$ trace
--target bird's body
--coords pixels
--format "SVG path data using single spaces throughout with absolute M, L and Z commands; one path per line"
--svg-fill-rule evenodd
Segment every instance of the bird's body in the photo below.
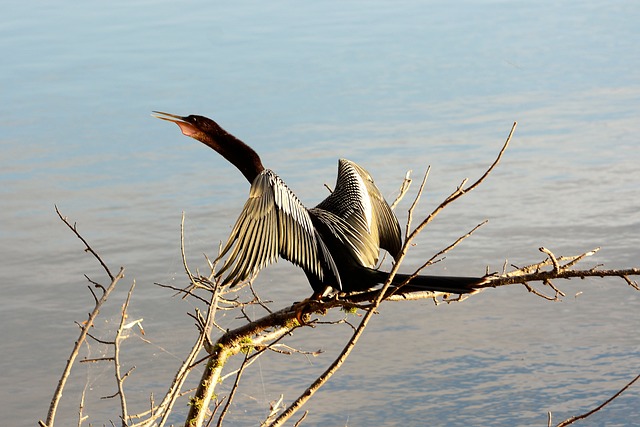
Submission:
M 223 283 L 233 285 L 252 278 L 264 267 L 282 257 L 303 269 L 315 294 L 322 295 L 328 287 L 344 292 L 363 291 L 385 282 L 388 274 L 375 269 L 382 248 L 396 258 L 402 247 L 400 226 L 396 217 L 365 169 L 348 160 L 339 159 L 337 180 L 333 192 L 314 208 L 306 208 L 275 172 L 264 168 L 258 155 L 250 147 L 224 130 L 212 120 L 201 116 L 182 117 L 156 111 L 156 117 L 176 123 L 185 135 L 197 139 L 218 152 L 238 168 L 251 184 L 248 199 L 219 257 L 228 256 L 216 276 L 226 275 Z M 407 286 L 413 289 L 458 293 L 472 292 L 484 279 L 478 278 L 435 276 L 416 276 Z M 394 280 L 394 284 L 404 283 L 409 276 L 400 274 Z

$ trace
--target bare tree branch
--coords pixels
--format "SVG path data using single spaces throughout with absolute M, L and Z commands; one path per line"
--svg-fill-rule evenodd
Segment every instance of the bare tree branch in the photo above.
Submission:
M 424 175 L 417 193 L 412 203 L 412 204 L 408 210 L 407 221 L 406 227 L 405 236 L 410 236 L 411 225 L 413 217 L 413 213 L 422 194 L 424 190 L 430 171 L 431 167 L 429 165 Z
M 398 196 L 395 199 L 390 206 L 393 211 L 397 205 L 403 198 L 408 191 L 410 187 L 412 182 L 411 175 L 411 171 L 407 171 L 404 178 L 400 188 Z
M 467 188 L 463 188 L 467 181 L 466 178 L 459 187 L 453 192 L 430 214 L 423 220 L 421 224 L 414 229 L 412 233 L 407 233 L 407 240 L 413 240 L 421 231 L 427 225 L 446 207 L 453 202 L 465 194 L 468 193 L 478 187 L 488 176 L 499 163 L 510 142 L 517 125 L 515 121 L 505 142 L 496 159 L 480 178 Z
M 128 371 L 125 375 L 121 375 L 120 354 L 120 343 L 123 338 L 123 333 L 126 317 L 127 319 L 127 311 L 135 285 L 135 279 L 130 288 L 123 306 L 120 323 L 113 343 L 114 349 L 114 364 L 116 381 L 118 389 L 117 393 L 120 397 L 121 409 L 122 426 L 126 427 L 129 418 L 128 413 L 125 393 L 124 390 L 124 381 L 131 371 Z
M 249 358 L 249 351 L 245 352 L 245 357 L 240 367 L 237 372 L 235 380 L 225 404 L 219 417 L 217 422 L 216 427 L 221 427 L 225 416 L 234 397 L 237 390 L 239 384 L 240 378 L 245 369 L 247 365 L 247 362 Z
M 68 221 L 60 212 L 56 206 L 55 210 L 60 218 L 84 244 L 86 248 L 101 264 L 111 280 L 110 285 L 104 289 L 102 297 L 96 302 L 93 310 L 86 321 L 81 327 L 81 332 L 79 337 L 76 341 L 53 396 L 49 409 L 46 422 L 39 421 L 39 425 L 43 427 L 53 427 L 58 406 L 62 397 L 62 393 L 70 374 L 73 365 L 79 353 L 80 348 L 86 339 L 88 332 L 93 325 L 101 307 L 106 301 L 120 279 L 124 277 L 124 270 L 123 266 L 114 277 L 111 273 L 109 269 L 98 254 L 94 251 L 84 238 L 78 232 L 74 223 L 73 227 Z
M 111 272 L 107 265 L 102 259 L 93 249 L 84 238 L 80 235 L 78 231 L 75 222 L 72 226 L 65 217 L 61 214 L 56 204 L 55 206 L 54 204 L 55 210 L 59 217 L 72 231 L 76 236 L 79 239 L 83 242 L 87 251 L 91 253 L 101 265 L 113 283 L 115 276 Z
M 601 404 L 595 408 L 583 414 L 576 416 L 570 418 L 563 421 L 556 426 L 558 427 L 563 427 L 572 424 L 576 421 L 586 418 L 597 412 L 603 408 L 610 403 L 624 392 L 640 378 L 640 374 L 628 383 L 620 390 L 611 397 Z M 549 412 L 549 422 L 551 417 Z

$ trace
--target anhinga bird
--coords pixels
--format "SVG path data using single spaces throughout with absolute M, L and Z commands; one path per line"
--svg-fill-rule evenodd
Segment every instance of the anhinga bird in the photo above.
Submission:
M 368 172 L 353 162 L 343 159 L 339 160 L 337 181 L 333 192 L 316 207 L 308 209 L 273 171 L 265 169 L 257 153 L 247 145 L 223 129 L 214 120 L 198 115 L 181 116 L 155 111 L 155 117 L 176 123 L 184 134 L 203 143 L 216 151 L 239 169 L 251 185 L 248 199 L 218 259 L 229 254 L 216 278 L 228 271 L 223 283 L 233 286 L 256 275 L 260 269 L 282 257 L 303 269 L 316 296 L 323 295 L 329 287 L 342 292 L 364 291 L 384 283 L 389 273 L 374 269 L 382 247 L 396 259 L 401 249 L 401 232 L 398 220 L 374 183 Z M 471 292 L 482 285 L 484 278 L 436 276 L 419 275 L 406 284 L 411 290 L 423 290 L 462 294 Z M 399 285 L 405 282 L 410 276 L 396 273 L 392 285 Z

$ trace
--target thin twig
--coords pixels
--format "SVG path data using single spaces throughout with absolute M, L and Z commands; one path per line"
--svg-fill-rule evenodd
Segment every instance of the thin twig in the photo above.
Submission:
M 551 297 L 538 291 L 534 288 L 529 285 L 526 281 L 521 282 L 529 292 L 542 298 L 551 301 L 556 301 L 558 300 L 557 296 L 555 297 Z
M 308 414 L 309 411 L 305 411 L 300 419 L 295 423 L 293 427 L 299 427 L 304 419 L 305 419 Z
M 93 310 L 82 327 L 80 335 L 76 341 L 64 369 L 53 396 L 49 409 L 46 422 L 40 421 L 40 426 L 53 427 L 56 414 L 63 391 L 70 374 L 73 364 L 79 353 L 80 348 L 85 341 L 88 333 L 99 313 L 101 307 L 106 301 L 120 279 L 124 277 L 124 267 L 121 267 L 118 273 L 114 277 L 111 273 L 109 269 L 98 254 L 93 250 L 84 238 L 80 235 L 75 226 L 72 226 L 60 212 L 56 205 L 56 211 L 61 220 L 65 223 L 84 244 L 88 251 L 91 252 L 100 263 L 111 279 L 110 285 L 105 289 L 101 298 L 97 301 Z
M 472 229 L 463 235 L 459 237 L 452 243 L 435 254 L 418 268 L 406 279 L 404 283 L 394 289 L 392 295 L 398 292 L 405 284 L 410 283 L 411 280 L 420 274 L 423 270 L 429 266 L 433 265 L 433 264 L 438 261 L 436 260 L 455 248 L 457 246 L 463 241 L 468 238 L 476 231 L 481 227 L 488 223 L 488 219 L 476 225 L 473 229 Z
M 81 427 L 83 421 L 87 419 L 89 415 L 83 415 L 84 404 L 86 395 L 86 393 L 88 386 L 88 381 L 83 388 L 79 405 L 78 418 L 78 427 Z
M 186 297 L 187 296 L 190 296 L 208 304 L 210 302 L 209 301 L 192 292 L 192 291 L 187 288 L 180 288 L 170 285 L 166 285 L 161 283 L 155 282 L 155 285 L 160 287 L 165 288 L 176 291 L 178 293 L 184 293 Z
M 127 315 L 127 311 L 136 282 L 134 280 L 130 288 L 126 299 L 122 309 L 120 324 L 116 333 L 113 345 L 114 347 L 114 363 L 116 380 L 118 389 L 118 393 L 120 398 L 121 408 L 122 426 L 126 427 L 128 418 L 128 413 L 125 393 L 124 392 L 124 382 L 130 371 L 122 377 L 120 369 L 121 368 L 120 361 L 120 342 L 123 340 L 122 335 Z
M 572 424 L 576 421 L 586 418 L 597 412 L 614 400 L 624 392 L 640 378 L 640 374 L 628 383 L 620 390 L 611 397 L 601 404 L 595 408 L 583 414 L 576 416 L 570 418 L 563 421 L 556 426 L 558 427 L 563 427 Z
M 112 282 L 113 282 L 115 278 L 106 264 L 102 259 L 97 253 L 80 234 L 77 229 L 76 224 L 71 225 L 65 217 L 61 213 L 56 205 L 54 205 L 56 213 L 59 217 L 85 245 L 86 251 L 90 252 L 96 259 L 101 265 L 109 277 Z
M 226 415 L 237 390 L 241 376 L 244 371 L 246 367 L 249 356 L 249 350 L 248 350 L 242 363 L 239 369 L 238 369 L 234 383 L 229 393 L 226 403 L 221 412 L 217 422 L 216 427 L 221 427 L 224 419 Z
M 406 172 L 406 173 L 400 188 L 399 193 L 398 195 L 390 206 L 390 207 L 393 211 L 397 205 L 404 197 L 410 188 L 412 181 L 411 177 L 410 176 L 412 171 L 410 170 Z
M 407 221 L 406 227 L 405 236 L 409 236 L 410 234 L 411 225 L 413 217 L 413 213 L 418 202 L 424 190 L 430 171 L 431 167 L 429 165 L 424 175 L 419 188 L 417 194 L 408 210 Z
M 544 247 L 540 247 L 539 250 L 544 253 L 548 255 L 553 265 L 554 271 L 556 272 L 560 272 L 561 268 L 559 263 L 555 256 L 551 251 Z
M 622 277 L 628 285 L 639 291 L 640 291 L 640 287 L 637 282 L 633 281 L 627 276 L 623 275 Z
M 181 232 L 181 254 L 182 258 L 183 266 L 193 288 L 197 288 L 198 285 L 195 279 L 188 266 L 185 249 L 184 230 L 185 215 L 184 211 L 182 213 L 180 230 Z
M 412 239 L 416 236 L 446 207 L 460 197 L 478 187 L 488 176 L 499 163 L 510 142 L 517 125 L 515 121 L 505 142 L 496 159 L 480 178 L 468 187 L 464 189 L 464 186 L 467 180 L 464 180 L 462 184 L 458 187 L 437 207 L 423 220 L 421 224 L 416 227 L 411 233 L 407 233 L 407 239 L 411 238 Z

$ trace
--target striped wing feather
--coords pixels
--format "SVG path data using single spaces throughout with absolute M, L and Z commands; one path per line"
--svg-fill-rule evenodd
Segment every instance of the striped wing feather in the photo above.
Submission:
M 387 250 L 392 256 L 396 257 L 401 249 L 401 231 L 397 218 L 375 184 L 371 176 L 366 170 L 355 163 L 345 159 L 339 159 L 338 175 L 335 188 L 331 195 L 318 205 L 317 208 L 329 211 L 348 222 L 352 227 L 359 241 L 364 242 L 363 252 L 354 253 L 364 266 L 374 267 L 377 262 L 380 248 Z
M 322 282 L 323 276 L 323 265 L 329 268 L 337 278 L 339 277 L 334 262 L 313 225 L 308 211 L 280 178 L 268 169 L 260 173 L 252 183 L 249 197 L 218 259 L 229 254 L 222 268 L 216 274 L 216 278 L 229 271 L 223 283 L 234 285 L 254 277 L 262 268 L 276 261 L 279 255 L 304 269 L 308 273 L 318 277 Z

